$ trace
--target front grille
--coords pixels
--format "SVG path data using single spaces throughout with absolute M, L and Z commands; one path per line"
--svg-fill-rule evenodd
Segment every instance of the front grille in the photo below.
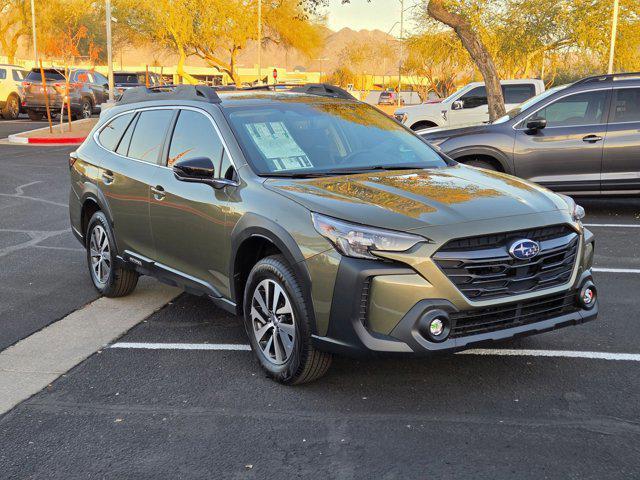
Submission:
M 571 291 L 544 297 L 539 297 L 532 300 L 461 312 L 451 314 L 452 327 L 450 337 L 455 338 L 491 332 L 534 323 L 579 310 L 575 303 L 575 292 Z
M 433 257 L 437 265 L 466 297 L 472 300 L 481 300 L 506 297 L 563 285 L 570 280 L 577 256 L 580 235 L 564 224 L 547 227 L 522 231 L 508 232 L 453 240 L 444 245 Z M 525 238 L 537 241 L 540 245 L 541 251 L 536 257 L 526 260 L 513 259 L 507 251 L 512 241 Z

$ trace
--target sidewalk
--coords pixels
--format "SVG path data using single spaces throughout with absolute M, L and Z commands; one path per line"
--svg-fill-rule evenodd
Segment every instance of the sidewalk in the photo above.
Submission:
M 53 133 L 49 132 L 49 126 L 8 136 L 9 143 L 48 145 L 76 145 L 82 143 L 98 121 L 98 117 L 94 118 L 73 121 L 71 125 L 71 131 L 69 131 L 69 125 L 66 121 L 61 128 L 59 123 L 53 123 Z

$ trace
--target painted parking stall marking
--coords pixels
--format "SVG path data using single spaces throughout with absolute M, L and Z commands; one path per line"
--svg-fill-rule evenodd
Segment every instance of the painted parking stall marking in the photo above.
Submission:
M 564 358 L 575 358 L 605 360 L 640 362 L 640 354 L 583 351 L 547 350 L 503 349 L 473 349 L 455 353 L 461 355 L 509 356 L 559 357 Z M 211 344 L 179 343 L 156 343 L 134 342 L 116 342 L 108 348 L 117 349 L 174 350 L 219 351 L 251 351 L 250 345 L 246 344 Z

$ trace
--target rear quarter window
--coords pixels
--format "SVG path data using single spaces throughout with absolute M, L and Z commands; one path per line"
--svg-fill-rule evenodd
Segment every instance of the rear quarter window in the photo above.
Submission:
M 6 79 L 7 75 L 7 73 L 6 69 L 0 69 L 0 80 L 2 80 Z
M 98 138 L 99 143 L 105 148 L 114 152 L 127 127 L 133 118 L 134 114 L 133 112 L 116 117 L 105 125 L 100 132 Z

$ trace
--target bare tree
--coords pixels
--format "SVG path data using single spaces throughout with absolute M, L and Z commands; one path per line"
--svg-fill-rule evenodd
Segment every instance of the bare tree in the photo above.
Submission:
M 500 80 L 496 67 L 492 58 L 477 32 L 475 32 L 469 20 L 462 15 L 449 10 L 445 4 L 445 0 L 430 0 L 427 9 L 428 14 L 436 20 L 447 25 L 453 29 L 470 55 L 484 79 L 486 87 L 490 120 L 494 120 L 506 114 Z

